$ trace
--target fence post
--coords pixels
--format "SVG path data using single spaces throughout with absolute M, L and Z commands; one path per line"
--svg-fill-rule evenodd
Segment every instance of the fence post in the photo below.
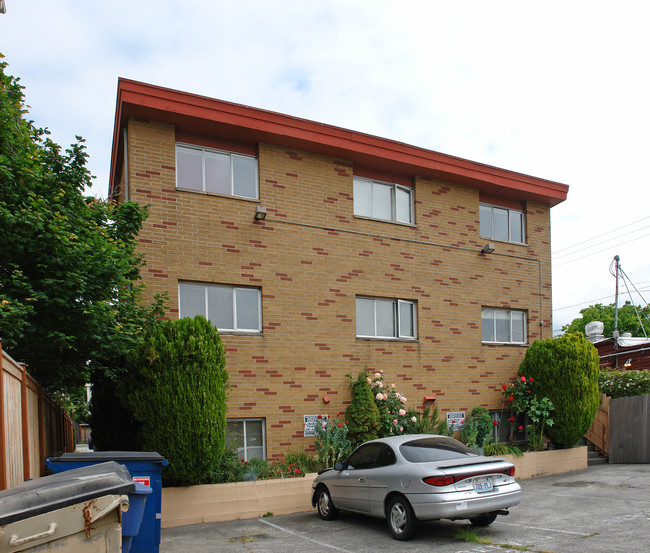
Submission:
M 25 481 L 31 478 L 29 440 L 28 400 L 27 395 L 27 373 L 26 364 L 21 363 L 19 364 L 22 369 L 21 392 L 21 412 L 23 456 L 23 475 Z
M 5 424 L 6 424 L 4 412 L 5 405 L 4 396 L 4 357 L 2 354 L 2 342 L 0 339 L 0 460 L 2 460 L 2 465 L 0 468 L 0 490 L 6 489 L 7 485 L 7 475 L 6 473 L 7 469 L 6 456 L 5 433 Z

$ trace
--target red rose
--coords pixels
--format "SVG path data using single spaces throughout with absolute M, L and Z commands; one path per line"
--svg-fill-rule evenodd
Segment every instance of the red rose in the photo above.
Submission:
M 493 424 L 494 426 L 498 425 L 498 421 L 497 420 L 493 420 Z
M 512 396 L 511 395 L 508 399 L 509 402 L 513 402 L 514 401 L 514 397 Z
M 341 425 L 339 422 L 337 426 L 338 426 L 340 429 Z
M 511 416 L 508 420 L 509 422 L 513 422 L 515 421 L 515 417 L 513 416 Z
M 505 384 L 503 384 L 502 387 L 503 390 L 506 390 L 507 389 L 507 385 Z
M 526 382 L 526 377 L 524 376 L 521 377 L 521 382 Z
M 322 419 L 322 415 L 319 414 L 317 417 L 318 419 Z
M 530 383 L 534 383 L 532 382 L 534 381 L 532 377 L 530 377 L 529 380 Z
M 519 428 L 518 428 L 520 432 L 523 431 L 524 427 L 523 426 L 519 426 Z

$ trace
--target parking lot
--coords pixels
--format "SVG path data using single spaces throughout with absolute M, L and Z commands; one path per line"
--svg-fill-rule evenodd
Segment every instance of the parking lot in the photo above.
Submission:
M 650 465 L 597 465 L 581 471 L 521 481 L 523 492 L 522 503 L 512 509 L 510 516 L 500 517 L 491 527 L 480 529 L 470 538 L 481 541 L 461 541 L 456 532 L 469 527 L 467 521 L 441 521 L 420 524 L 416 537 L 406 543 L 393 540 L 384 521 L 343 513 L 339 519 L 329 522 L 321 521 L 315 510 L 311 512 L 163 529 L 160 553 L 191 553 L 195 552 L 256 553 L 304 552 L 315 553 L 417 552 L 466 553 L 532 551 L 548 553 L 583 553 L 642 552 L 650 550 Z

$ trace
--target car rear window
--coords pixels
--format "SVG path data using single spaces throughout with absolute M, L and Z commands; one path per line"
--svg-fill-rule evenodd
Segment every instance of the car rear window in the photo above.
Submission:
M 432 437 L 419 439 L 404 443 L 400 447 L 400 452 L 407 461 L 415 463 L 439 461 L 466 457 L 477 456 L 477 453 L 455 440 L 443 437 Z

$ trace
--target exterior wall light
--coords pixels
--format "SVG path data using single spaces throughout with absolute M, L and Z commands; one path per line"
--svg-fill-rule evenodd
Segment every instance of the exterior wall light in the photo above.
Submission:
M 264 206 L 258 205 L 257 204 L 254 216 L 254 220 L 258 221 L 262 221 L 266 219 L 267 213 L 266 209 Z
M 488 243 L 484 245 L 481 251 L 481 253 L 485 254 L 489 254 L 494 252 L 495 251 L 495 247 L 493 243 L 492 242 L 488 242 Z

